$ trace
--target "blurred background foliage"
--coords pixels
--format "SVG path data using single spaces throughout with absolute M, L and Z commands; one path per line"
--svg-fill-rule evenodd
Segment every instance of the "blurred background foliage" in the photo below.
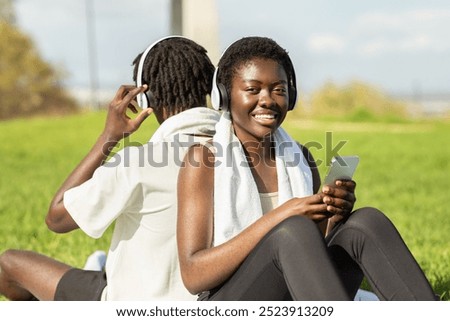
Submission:
M 55 66 L 44 60 L 30 37 L 18 28 L 13 5 L 11 0 L 0 0 L 0 120 L 21 117 L 40 115 L 70 114 L 82 110 L 80 99 L 75 96 L 64 86 L 63 81 L 66 75 L 62 66 Z M 321 120 L 338 120 L 360 122 L 402 122 L 423 116 L 420 105 L 391 97 L 382 90 L 370 84 L 355 80 L 345 84 L 336 84 L 330 81 L 308 95 L 304 95 L 300 89 L 299 107 L 289 117 L 294 118 L 313 118 Z M 450 118 L 448 112 L 443 118 Z M 107 100 L 100 105 L 106 106 Z
M 368 84 L 357 81 L 354 81 L 340 86 L 330 82 L 327 83 L 317 90 L 313 92 L 309 100 L 301 102 L 303 105 L 302 111 L 308 116 L 313 116 L 322 118 L 326 118 L 331 115 L 344 118 L 348 121 L 393 120 L 400 120 L 409 116 L 406 104 L 388 96 L 380 90 Z
M 0 119 L 4 119 L 44 114 L 65 114 L 76 111 L 78 106 L 77 102 L 64 88 L 62 84 L 64 73 L 44 60 L 40 55 L 32 40 L 15 25 L 15 17 L 14 12 L 9 1 L 0 0 Z

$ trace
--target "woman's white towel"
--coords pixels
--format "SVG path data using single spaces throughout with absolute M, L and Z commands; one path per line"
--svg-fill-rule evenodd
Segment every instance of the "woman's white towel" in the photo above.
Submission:
M 257 186 L 247 162 L 243 147 L 234 133 L 229 112 L 224 112 L 216 126 L 216 133 L 213 139 L 215 153 L 214 186 L 214 246 L 220 245 L 236 235 L 263 215 Z M 301 197 L 312 195 L 312 173 L 300 148 L 297 144 L 283 129 L 279 128 L 273 135 L 276 148 L 276 162 L 278 182 L 279 205 L 294 197 Z

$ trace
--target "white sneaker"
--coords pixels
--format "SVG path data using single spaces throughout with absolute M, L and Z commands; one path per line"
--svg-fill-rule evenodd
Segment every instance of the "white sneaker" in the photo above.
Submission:
M 359 289 L 354 299 L 354 301 L 379 301 L 379 298 L 372 292 L 360 289 Z
M 86 270 L 98 271 L 102 271 L 105 266 L 106 260 L 106 253 L 103 251 L 98 250 L 91 254 L 86 261 L 85 265 L 83 269 Z

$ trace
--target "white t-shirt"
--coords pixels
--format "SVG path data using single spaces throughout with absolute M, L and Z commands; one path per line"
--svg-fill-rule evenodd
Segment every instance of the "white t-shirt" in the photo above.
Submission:
M 115 226 L 106 264 L 107 286 L 105 300 L 196 300 L 196 296 L 190 294 L 183 285 L 180 274 L 176 240 L 177 196 L 177 177 L 182 160 L 189 146 L 196 142 L 211 139 L 206 137 L 195 137 L 191 135 L 177 134 L 155 143 L 152 142 L 140 147 L 128 147 L 113 156 L 110 161 L 96 170 L 92 178 L 83 184 L 67 191 L 64 195 L 64 204 L 69 213 L 84 232 L 94 238 L 99 238 L 114 220 Z

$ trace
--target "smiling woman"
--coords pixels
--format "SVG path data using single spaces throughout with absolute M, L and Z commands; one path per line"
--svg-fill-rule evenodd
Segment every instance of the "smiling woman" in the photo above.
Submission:
M 181 273 L 186 288 L 204 300 L 352 300 L 365 275 L 380 300 L 435 300 L 434 294 L 427 280 L 395 228 L 383 213 L 374 208 L 363 208 L 353 211 L 355 182 L 350 180 L 338 180 L 319 191 L 320 179 L 314 160 L 306 148 L 298 144 L 280 127 L 289 109 L 293 107 L 293 67 L 285 50 L 271 39 L 259 37 L 248 37 L 235 42 L 226 50 L 219 63 L 216 82 L 218 88 L 226 88 L 220 93 L 231 98 L 216 128 L 211 149 L 207 144 L 194 146 L 188 151 L 178 179 L 178 212 L 177 235 Z M 216 152 L 219 148 L 224 154 Z

